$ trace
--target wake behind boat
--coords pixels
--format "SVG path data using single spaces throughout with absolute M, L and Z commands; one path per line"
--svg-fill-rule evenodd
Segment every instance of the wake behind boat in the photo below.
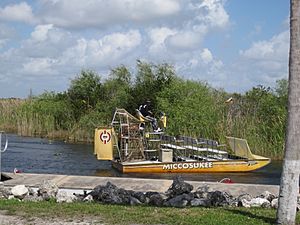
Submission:
M 95 130 L 95 141 L 94 152 L 98 160 L 111 160 L 113 167 L 124 173 L 200 173 L 223 172 L 243 172 L 252 171 L 263 167 L 269 164 L 271 160 L 265 157 L 253 154 L 250 149 L 246 140 L 233 137 L 226 137 L 228 144 L 221 145 L 216 141 L 203 138 L 198 138 L 183 136 L 172 136 L 168 135 L 163 132 L 157 132 L 147 131 L 146 127 L 149 121 L 138 112 L 138 118 L 130 114 L 124 109 L 116 109 L 110 127 L 100 127 Z M 164 127 L 167 119 L 163 117 Z

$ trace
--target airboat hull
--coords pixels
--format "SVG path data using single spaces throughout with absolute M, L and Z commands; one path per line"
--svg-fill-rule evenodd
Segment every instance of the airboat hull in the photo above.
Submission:
M 112 166 L 118 170 L 123 173 L 214 173 L 237 172 L 247 172 L 259 169 L 269 164 L 271 160 L 268 157 L 263 159 L 255 160 L 237 160 L 215 161 L 206 161 L 184 162 L 169 162 L 147 161 L 125 162 L 112 161 Z

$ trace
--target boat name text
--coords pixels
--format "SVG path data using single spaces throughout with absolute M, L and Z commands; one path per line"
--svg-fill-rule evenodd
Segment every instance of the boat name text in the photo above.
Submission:
M 206 168 L 211 168 L 213 167 L 213 163 L 211 162 L 196 162 L 194 163 L 181 163 L 171 164 L 167 164 L 163 165 L 163 170 L 176 170 L 189 169 Z

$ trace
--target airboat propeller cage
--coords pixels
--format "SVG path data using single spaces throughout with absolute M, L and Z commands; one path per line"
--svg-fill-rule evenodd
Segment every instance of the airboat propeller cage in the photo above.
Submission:
M 113 128 L 111 127 L 100 127 L 102 128 L 97 128 L 95 129 L 94 146 L 94 153 L 97 157 L 98 160 L 113 160 Z

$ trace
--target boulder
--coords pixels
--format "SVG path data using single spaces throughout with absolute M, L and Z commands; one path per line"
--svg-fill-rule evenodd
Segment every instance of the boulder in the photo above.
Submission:
M 103 186 L 104 185 L 99 185 L 94 188 L 91 192 L 90 194 L 93 198 L 96 201 L 113 204 L 123 204 L 123 201 L 119 195 L 118 192 L 119 189 L 113 184 L 109 182 L 107 182 L 107 184 Z
M 4 198 L 5 199 L 9 198 L 7 197 L 11 195 L 12 195 L 11 190 L 10 188 L 6 187 L 3 186 L 5 185 L 0 185 L 0 199 Z
M 276 198 L 276 196 L 268 191 L 263 192 L 259 197 L 258 195 L 258 197 L 266 199 L 270 202 L 272 202 L 272 200 Z
M 241 207 L 250 208 L 251 207 L 250 203 L 251 202 L 245 199 L 243 197 L 240 201 L 239 199 L 238 206 Z
M 32 196 L 36 195 L 37 196 L 38 195 L 37 191 L 36 191 L 33 189 L 29 187 L 28 190 L 28 195 L 32 195 Z
M 163 205 L 165 201 L 168 197 L 166 195 L 159 193 L 158 194 L 154 194 L 150 196 L 149 200 L 149 204 L 155 206 L 163 206 Z
M 252 201 L 250 200 L 253 198 L 250 194 L 244 193 L 246 194 L 239 195 L 237 198 L 238 201 L 242 201 L 240 200 L 244 199 L 248 201 Z
M 132 196 L 133 198 L 134 191 L 130 190 L 126 190 L 122 188 L 118 189 L 117 188 L 117 193 L 115 193 L 119 196 L 122 201 L 121 205 L 122 204 L 130 204 L 131 198 Z
M 190 205 L 194 207 L 198 207 L 200 206 L 205 207 L 209 207 L 210 205 L 210 203 L 207 199 L 203 198 L 193 198 L 195 199 L 191 200 Z
M 142 204 L 137 198 L 130 196 L 129 199 L 129 204 L 133 206 L 136 205 L 141 205 Z
M 146 192 L 145 195 L 146 198 L 144 204 L 149 204 L 151 196 L 154 195 L 161 194 L 159 192 L 155 192 L 149 191 L 150 192 Z
M 177 196 L 167 201 L 165 205 L 164 203 L 164 206 L 174 207 L 179 208 L 183 208 L 187 206 L 188 202 L 188 201 L 184 199 L 180 196 Z
M 11 190 L 12 195 L 14 195 L 14 197 L 22 200 L 28 193 L 28 189 L 29 188 L 25 187 L 25 185 L 18 185 L 14 186 Z
M 230 202 L 231 200 L 232 202 L 232 196 L 230 196 L 227 192 L 215 191 L 214 192 L 210 192 L 209 195 L 210 205 L 213 206 L 228 206 Z
M 164 206 L 167 206 L 181 208 L 186 207 L 194 198 L 193 194 L 181 194 L 183 195 L 179 195 L 169 199 L 164 203 Z
M 149 198 L 153 195 L 160 194 L 159 192 L 155 192 L 149 191 L 145 193 L 145 197 L 148 198 Z
M 91 196 L 90 194 L 88 195 L 85 197 L 84 197 L 82 201 L 87 202 L 92 202 L 93 200 L 92 194 Z
M 85 191 L 84 189 L 83 194 L 79 193 L 73 193 L 74 197 L 75 195 L 77 199 L 77 201 L 86 201 L 83 199 L 88 198 L 86 199 L 91 198 L 92 201 L 94 199 L 92 197 L 89 192 L 88 194 L 86 190 Z
M 172 184 L 167 191 L 166 194 L 169 198 L 172 198 L 179 195 L 185 194 L 189 194 L 193 190 L 193 186 L 191 184 L 184 182 L 182 178 L 178 176 L 176 177 L 175 177 Z
M 271 202 L 271 207 L 277 209 L 278 207 L 278 198 L 274 198 Z
M 271 203 L 266 199 L 258 197 L 256 198 L 254 198 L 249 201 L 245 199 L 241 199 L 240 203 L 239 201 L 239 206 L 246 207 L 246 208 L 255 207 L 260 207 L 267 208 L 271 207 Z
M 39 202 L 45 200 L 41 197 L 43 196 L 33 195 L 26 195 L 23 200 L 24 201 Z
M 208 185 L 206 185 L 198 187 L 196 191 L 194 193 L 195 198 L 202 198 L 207 199 L 208 197 L 209 189 Z
M 264 208 L 270 208 L 271 207 L 271 203 L 268 201 L 266 201 L 262 203 L 261 207 Z
M 38 190 L 38 196 L 40 196 L 45 200 L 50 200 L 52 198 L 56 198 L 58 191 L 59 190 L 57 185 L 53 182 L 49 180 L 44 180 L 42 184 L 39 185 Z
M 99 185 L 92 190 L 90 194 L 96 202 L 97 201 L 98 201 L 111 204 L 129 204 L 133 202 L 133 201 L 132 197 L 137 199 L 139 201 L 134 195 L 135 192 L 131 190 L 126 190 L 122 188 L 119 188 L 113 184 L 109 182 L 107 182 L 107 184 L 103 186 L 104 185 Z
M 250 207 L 249 202 L 251 201 L 252 197 L 251 195 L 247 194 L 243 194 L 237 197 L 237 206 L 240 207 L 248 207 L 246 208 Z
M 22 201 L 18 198 L 14 198 L 16 197 L 13 195 L 9 195 L 7 199 L 9 200 L 16 199 L 20 201 Z
M 133 195 L 133 197 L 137 199 L 142 203 L 147 203 L 147 199 L 146 194 L 145 194 L 142 192 L 134 192 Z
M 249 202 L 251 208 L 252 207 L 261 207 L 268 208 L 272 205 L 271 204 L 267 199 L 261 198 L 254 198 Z
M 64 202 L 69 203 L 75 202 L 77 199 L 77 197 L 69 192 L 62 190 L 61 190 L 57 193 L 56 198 L 56 202 L 60 203 Z
M 229 202 L 229 206 L 232 207 L 238 207 L 239 205 L 239 203 L 235 197 L 234 199 L 231 199 L 233 200 Z

